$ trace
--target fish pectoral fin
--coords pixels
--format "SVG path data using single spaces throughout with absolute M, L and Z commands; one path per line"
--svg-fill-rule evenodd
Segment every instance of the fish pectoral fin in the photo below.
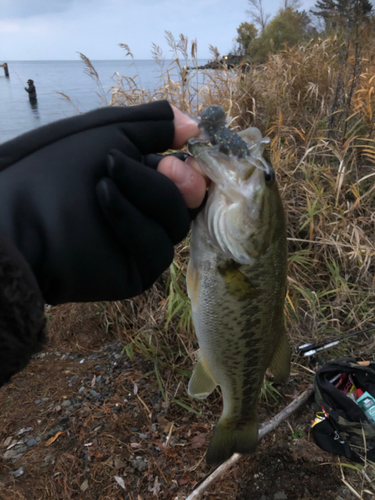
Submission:
M 209 396 L 214 390 L 217 384 L 212 375 L 208 365 L 206 361 L 201 354 L 198 359 L 197 363 L 194 368 L 193 373 L 190 379 L 188 387 L 188 394 L 194 398 L 203 399 Z
M 247 276 L 240 271 L 239 267 L 241 266 L 232 260 L 229 260 L 224 263 L 217 266 L 218 271 L 223 279 L 227 290 L 230 295 L 234 297 L 238 300 L 248 300 L 257 297 L 257 290 L 252 284 Z
M 192 309 L 196 310 L 198 303 L 198 294 L 199 280 L 199 276 L 198 272 L 191 259 L 190 259 L 187 272 L 187 279 L 186 277 L 188 295 L 191 301 Z
M 291 352 L 288 340 L 285 331 L 284 331 L 282 335 L 278 346 L 274 354 L 268 369 L 272 374 L 275 378 L 277 382 L 286 383 L 289 377 L 290 371 L 290 362 Z
M 230 458 L 234 453 L 249 454 L 255 451 L 258 439 L 258 423 L 256 411 L 252 411 L 247 419 L 233 419 L 221 417 L 216 427 L 207 451 L 206 460 L 208 464 L 218 464 Z

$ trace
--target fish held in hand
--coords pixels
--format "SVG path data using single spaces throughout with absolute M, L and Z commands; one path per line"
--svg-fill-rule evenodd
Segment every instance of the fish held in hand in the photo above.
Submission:
M 206 398 L 220 384 L 223 397 L 223 411 L 208 448 L 206 459 L 209 464 L 219 463 L 229 458 L 234 453 L 253 453 L 256 447 L 258 436 L 257 403 L 267 368 L 280 383 L 288 380 L 290 368 L 290 352 L 284 324 L 284 303 L 286 291 L 287 256 L 284 212 L 273 169 L 264 151 L 265 140 L 257 128 L 248 128 L 237 135 L 226 127 L 221 120 L 221 125 L 210 130 L 209 143 L 201 138 L 191 140 L 188 148 L 202 170 L 212 181 L 205 207 L 193 223 L 191 239 L 191 253 L 187 276 L 188 292 L 192 305 L 193 319 L 200 348 L 198 360 L 189 383 L 189 395 L 198 398 Z M 215 115 L 219 110 L 203 110 L 202 117 Z M 204 120 L 202 128 L 209 137 Z

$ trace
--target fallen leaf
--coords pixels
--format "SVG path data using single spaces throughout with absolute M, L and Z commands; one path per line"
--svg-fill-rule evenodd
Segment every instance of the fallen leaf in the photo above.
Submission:
M 138 386 L 135 382 L 134 384 L 134 388 L 133 389 L 134 395 L 137 395 L 138 391 Z
M 96 450 L 92 450 L 92 448 L 90 451 L 92 456 L 96 457 L 95 458 L 99 459 L 103 458 L 104 454 L 100 452 L 101 451 L 94 449 Z
M 171 449 L 169 451 L 168 449 L 167 455 L 170 457 L 177 457 L 179 454 L 177 450 Z
M 154 484 L 151 490 L 150 490 L 156 497 L 159 494 L 161 486 L 161 483 L 158 482 L 158 477 L 156 477 L 154 483 Z
M 194 448 L 199 448 L 204 446 L 206 441 L 206 435 L 204 434 L 197 434 L 197 435 L 193 437 L 192 441 L 191 448 L 196 449 Z
M 130 446 L 133 448 L 137 448 L 141 447 L 141 444 L 137 443 L 130 443 Z
M 192 429 L 196 432 L 202 433 L 206 433 L 208 429 L 209 428 L 205 425 L 201 424 L 194 426 L 194 429 Z
M 300 391 L 307 389 L 307 387 L 310 385 L 306 383 L 304 384 L 302 384 L 298 385 L 297 389 Z
M 46 441 L 45 446 L 49 446 L 57 440 L 59 436 L 65 436 L 66 434 L 66 432 L 64 431 L 59 431 L 55 434 L 56 435 L 50 438 L 50 439 Z
M 84 492 L 88 489 L 89 486 L 87 478 L 82 484 L 81 483 L 80 489 L 83 493 Z
M 172 426 L 174 425 L 173 422 L 168 421 L 164 416 L 158 418 L 158 423 L 162 430 L 165 434 L 169 434 L 169 432 Z
M 124 481 L 121 477 L 117 476 L 114 476 L 115 481 L 119 484 L 119 486 L 123 488 L 125 490 L 126 490 Z
M 178 484 L 181 486 L 188 483 L 189 482 L 189 478 L 186 476 L 181 477 L 183 478 L 178 479 Z
M 72 455 L 68 453 L 63 453 L 63 457 L 64 456 L 72 460 L 76 460 L 74 459 L 77 458 Z
M 16 434 L 16 436 L 18 436 L 25 433 L 33 430 L 33 427 L 30 427 L 26 428 L 21 428 Z

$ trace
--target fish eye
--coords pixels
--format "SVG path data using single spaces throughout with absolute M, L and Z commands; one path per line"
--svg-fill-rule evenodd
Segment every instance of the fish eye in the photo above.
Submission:
M 273 170 L 270 170 L 264 173 L 265 181 L 267 186 L 272 186 L 275 180 L 275 174 Z

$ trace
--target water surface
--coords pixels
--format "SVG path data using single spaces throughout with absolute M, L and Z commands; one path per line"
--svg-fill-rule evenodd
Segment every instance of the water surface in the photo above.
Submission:
M 15 137 L 25 132 L 40 126 L 62 118 L 71 116 L 78 111 L 85 112 L 110 103 L 110 88 L 117 85 L 115 73 L 134 78 L 140 87 L 151 91 L 159 85 L 161 73 L 160 68 L 153 60 L 139 60 L 134 62 L 123 60 L 92 61 L 100 79 L 101 87 L 98 87 L 94 80 L 85 73 L 85 66 L 81 60 L 75 61 L 8 61 L 10 78 L 5 77 L 3 68 L 0 68 L 0 143 Z M 34 80 L 38 100 L 36 105 L 32 105 L 24 88 L 28 79 Z M 68 102 L 59 92 L 66 94 L 73 103 Z M 172 62 L 166 60 L 164 70 Z M 206 64 L 206 60 L 200 60 L 198 64 Z M 177 70 L 174 71 L 177 80 Z

